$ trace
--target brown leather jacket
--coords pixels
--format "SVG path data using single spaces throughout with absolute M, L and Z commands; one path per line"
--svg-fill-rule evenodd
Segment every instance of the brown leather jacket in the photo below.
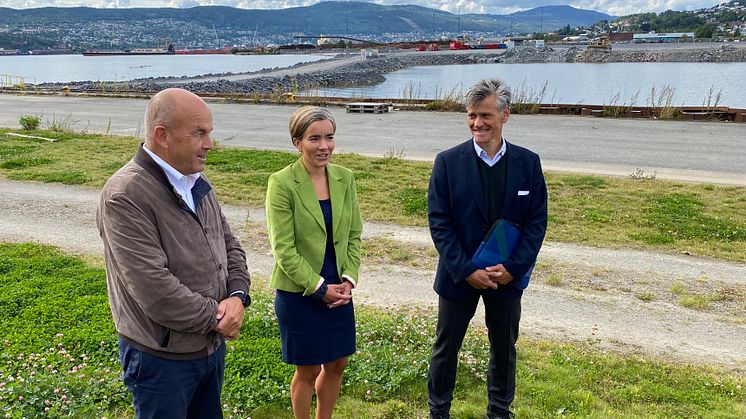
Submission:
M 160 166 L 143 150 L 141 146 L 134 158 L 111 177 L 101 192 L 97 213 L 97 226 L 104 242 L 109 300 L 116 328 L 120 335 L 142 350 L 172 359 L 192 359 L 213 353 L 222 342 L 222 337 L 213 331 L 217 323 L 216 315 L 218 303 L 236 291 L 249 292 L 250 282 L 244 252 L 231 231 L 209 183 L 202 176 L 194 186 L 196 214 L 191 211 L 174 190 Z

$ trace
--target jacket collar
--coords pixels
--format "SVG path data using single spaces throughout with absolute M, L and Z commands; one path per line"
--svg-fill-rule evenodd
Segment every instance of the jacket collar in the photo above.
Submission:
M 176 191 L 163 170 L 144 149 L 142 142 L 133 159 L 135 163 L 141 166 L 170 192 L 179 206 L 190 212 L 192 211 L 182 200 L 180 195 Z M 212 190 L 211 185 L 200 175 L 192 189 L 192 195 L 194 199 L 195 209 L 199 208 L 199 204 L 204 197 Z
M 300 157 L 291 167 L 296 190 L 301 199 L 303 205 L 312 215 L 321 229 L 326 230 L 322 212 L 309 174 Z M 333 231 L 336 231 L 342 215 L 345 198 L 347 191 L 347 186 L 342 179 L 342 173 L 339 167 L 330 163 L 326 166 L 327 177 L 332 207 L 332 221 Z

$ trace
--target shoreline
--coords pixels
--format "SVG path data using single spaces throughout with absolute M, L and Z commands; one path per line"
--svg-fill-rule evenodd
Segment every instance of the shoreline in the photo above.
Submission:
M 551 63 L 692 62 L 710 62 L 723 63 L 746 62 L 746 45 L 717 44 L 704 47 L 694 44 L 690 45 L 659 46 L 620 45 L 611 51 L 594 50 L 576 46 L 533 47 L 527 46 L 509 50 L 480 50 L 427 52 L 401 51 L 385 51 L 375 58 L 361 59 L 360 54 L 348 55 L 338 55 L 333 58 L 281 68 L 265 69 L 249 73 L 210 74 L 192 77 L 156 78 L 137 79 L 121 83 L 108 83 L 108 89 L 125 85 L 131 92 L 152 93 L 171 87 L 181 87 L 196 93 L 242 95 L 261 95 L 326 88 L 357 87 L 374 85 L 383 82 L 386 74 L 409 67 L 446 65 L 503 63 L 508 64 Z M 64 83 L 42 83 L 37 88 L 58 90 L 66 86 L 72 91 L 99 91 L 101 83 L 92 81 Z

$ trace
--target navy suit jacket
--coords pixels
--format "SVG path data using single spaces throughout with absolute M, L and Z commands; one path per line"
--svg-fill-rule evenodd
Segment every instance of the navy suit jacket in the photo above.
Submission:
M 521 296 L 523 291 L 514 287 L 502 286 L 496 290 L 476 290 L 465 279 L 477 269 L 470 261 L 489 228 L 487 204 L 478 162 L 472 140 L 463 143 L 440 153 L 436 156 L 430 180 L 428 195 L 428 216 L 431 235 L 436 248 L 440 255 L 433 289 L 442 297 L 461 300 L 476 298 L 482 293 L 490 293 L 507 298 Z M 514 278 L 519 278 L 532 270 L 545 235 L 547 224 L 547 191 L 539 156 L 527 149 L 508 143 L 506 153 L 503 158 L 507 158 L 505 194 L 503 207 L 499 217 L 512 222 L 522 227 L 522 239 L 508 262 L 502 264 Z

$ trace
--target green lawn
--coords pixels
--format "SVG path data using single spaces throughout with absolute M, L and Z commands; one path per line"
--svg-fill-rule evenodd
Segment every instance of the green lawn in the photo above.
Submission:
M 746 263 L 746 188 L 696 184 L 648 179 L 621 178 L 546 172 L 549 195 L 549 219 L 547 240 L 603 247 L 632 247 L 707 256 Z M 100 188 L 109 176 L 131 158 L 139 141 L 133 138 L 37 130 L 34 135 L 57 139 L 53 142 L 7 136 L 8 130 L 0 130 L 0 175 L 12 179 L 76 184 Z M 362 213 L 365 219 L 426 226 L 426 196 L 431 164 L 400 159 L 395 156 L 372 158 L 351 154 L 339 154 L 333 160 L 352 169 L 356 176 Z M 279 152 L 218 147 L 209 154 L 206 173 L 214 185 L 221 200 L 226 203 L 259 207 L 263 205 L 268 176 L 295 160 L 297 154 Z
M 107 303 L 104 270 L 45 245 L 0 243 L 0 417 L 131 417 L 130 398 L 120 381 L 116 337 Z M 573 345 L 521 339 L 518 349 L 517 393 L 514 408 L 519 417 L 650 418 L 742 418 L 746 415 L 745 376 L 711 367 L 674 364 L 647 358 L 604 353 L 591 343 Z M 358 307 L 358 353 L 351 358 L 335 418 L 427 418 L 426 373 L 434 332 L 435 312 L 425 309 L 392 311 Z M 288 390 L 293 368 L 280 362 L 280 345 L 270 292 L 254 291 L 254 301 L 246 316 L 240 340 L 229 343 L 224 394 L 226 416 L 274 419 L 291 417 Z M 487 341 L 483 328 L 472 328 L 462 349 L 453 414 L 458 418 L 482 418 L 486 403 L 484 374 L 488 360 Z

